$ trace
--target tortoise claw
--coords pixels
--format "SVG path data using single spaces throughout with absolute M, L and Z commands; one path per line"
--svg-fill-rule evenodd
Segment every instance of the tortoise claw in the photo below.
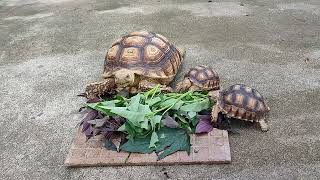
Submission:
M 260 120 L 259 123 L 260 127 L 263 132 L 265 132 L 269 130 L 269 127 L 265 120 L 263 119 L 264 120 Z

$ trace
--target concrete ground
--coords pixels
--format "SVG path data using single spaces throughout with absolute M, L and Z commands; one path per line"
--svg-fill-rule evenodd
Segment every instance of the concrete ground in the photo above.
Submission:
M 171 179 L 320 179 L 320 95 L 320 1 L 316 0 L 214 0 L 210 3 L 206 0 L 195 1 L 187 0 L 151 0 L 147 1 L 137 0 L 126 1 L 82 0 L 0 0 L 0 128 L 0 179 L 166 179 L 162 167 L 111 167 L 67 169 L 63 164 L 75 131 L 75 127 L 80 120 L 80 115 L 76 112 L 85 100 L 75 96 L 83 90 L 85 84 L 99 79 L 105 54 L 112 41 L 128 32 L 143 29 L 160 33 L 176 44 L 186 48 L 187 54 L 183 67 L 177 77 L 179 81 L 187 69 L 198 64 L 210 65 L 219 73 L 224 87 L 237 83 L 244 83 L 257 88 L 266 98 L 271 110 L 270 122 L 272 130 L 263 134 L 258 128 L 242 123 L 234 125 L 240 128 L 240 135 L 230 135 L 233 164 L 222 165 L 167 166 L 165 170 Z

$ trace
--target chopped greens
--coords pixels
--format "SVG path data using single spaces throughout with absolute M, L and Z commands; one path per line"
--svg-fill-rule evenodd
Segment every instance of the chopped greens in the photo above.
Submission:
M 95 134 L 121 132 L 127 135 L 128 141 L 121 146 L 120 150 L 131 152 L 150 153 L 154 151 L 158 152 L 163 151 L 158 157 L 161 159 L 179 150 L 185 150 L 189 151 L 190 147 L 189 138 L 189 133 L 196 133 L 196 130 L 200 132 L 206 132 L 212 130 L 209 126 L 210 122 L 206 117 L 198 115 L 203 111 L 209 110 L 212 106 L 212 103 L 209 99 L 206 93 L 188 91 L 184 93 L 161 93 L 159 85 L 146 92 L 137 94 L 129 98 L 128 97 L 116 96 L 110 100 L 91 103 L 87 103 L 87 108 L 91 109 L 83 121 L 83 131 L 89 138 L 95 135 Z M 110 143 L 105 147 L 113 148 Z M 94 133 L 95 129 L 98 129 L 98 133 Z M 199 120 L 201 125 L 197 127 Z M 100 118 L 96 118 L 99 114 Z

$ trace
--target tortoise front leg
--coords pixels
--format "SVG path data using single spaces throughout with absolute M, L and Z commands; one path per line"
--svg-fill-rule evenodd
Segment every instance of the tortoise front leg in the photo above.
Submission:
M 215 106 L 212 108 L 211 117 L 212 122 L 215 123 L 217 122 L 219 112 L 221 111 L 219 103 L 217 102 Z
M 189 78 L 185 78 L 182 82 L 180 82 L 176 85 L 175 90 L 177 92 L 183 92 L 189 90 L 189 89 L 192 85 L 192 83 Z
M 159 83 L 158 83 L 146 80 L 142 80 L 142 82 L 141 80 L 138 87 L 139 91 L 147 91 L 153 88 L 158 84 L 161 84 Z M 171 87 L 164 85 L 160 85 L 160 90 L 166 92 L 173 92 L 173 89 Z
M 259 120 L 259 122 L 258 122 L 260 126 L 261 130 L 265 132 L 269 130 L 269 126 L 266 122 L 265 119 L 261 119 L 263 120 Z
M 116 87 L 114 78 L 108 78 L 102 81 L 88 84 L 85 89 L 84 95 L 89 99 L 96 97 L 100 97 L 100 96 L 105 94 L 114 90 L 115 88 Z
M 217 101 L 219 94 L 220 91 L 218 90 L 213 90 L 208 92 L 208 96 L 209 96 L 211 100 L 216 101 Z

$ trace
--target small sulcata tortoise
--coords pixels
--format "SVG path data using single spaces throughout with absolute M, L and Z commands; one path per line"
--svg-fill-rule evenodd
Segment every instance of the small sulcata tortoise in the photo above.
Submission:
M 177 84 L 176 89 L 179 92 L 188 90 L 195 91 L 203 91 L 201 90 L 209 91 L 209 95 L 214 97 L 217 96 L 217 93 L 220 88 L 220 82 L 218 74 L 210 68 L 206 66 L 202 65 L 200 65 L 190 69 L 186 75 L 183 81 Z
M 242 120 L 254 122 L 258 122 L 260 126 L 262 131 L 266 131 L 269 129 L 265 119 L 270 110 L 270 109 L 266 104 L 264 99 L 260 93 L 256 90 L 252 88 L 242 84 L 231 85 L 228 89 L 226 89 L 220 92 L 217 103 L 215 107 L 212 111 L 212 119 L 215 123 L 218 117 L 218 113 L 221 112 L 228 117 L 234 118 Z
M 185 54 L 183 50 L 176 47 L 172 44 L 164 36 L 152 32 L 142 31 L 135 31 L 137 32 L 132 32 L 113 43 L 111 47 L 108 51 L 105 60 L 103 75 L 104 80 L 100 82 L 92 83 L 86 86 L 84 95 L 87 97 L 94 97 L 102 95 L 109 91 L 126 89 L 131 93 L 136 93 L 139 91 L 144 91 L 153 87 L 157 84 L 161 84 L 161 89 L 167 91 L 172 91 L 172 88 L 166 86 L 173 80 L 178 71 Z

